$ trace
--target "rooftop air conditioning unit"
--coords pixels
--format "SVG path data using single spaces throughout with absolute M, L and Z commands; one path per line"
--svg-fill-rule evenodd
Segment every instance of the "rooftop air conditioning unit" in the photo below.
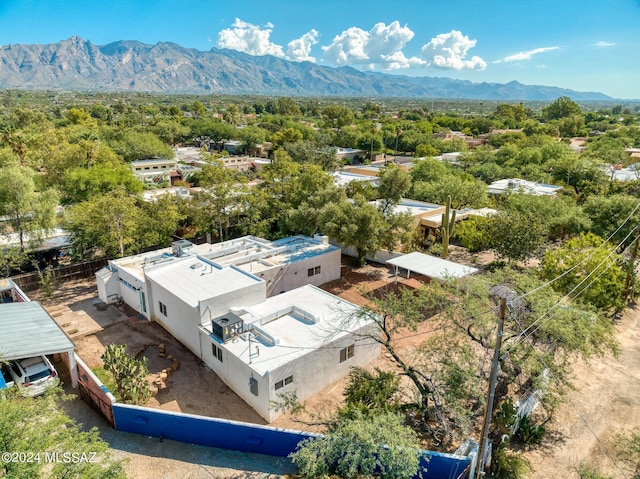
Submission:
M 212 320 L 212 332 L 214 336 L 222 341 L 223 343 L 243 333 L 244 329 L 243 319 L 232 313 L 229 313 L 219 318 Z
M 177 257 L 181 257 L 184 253 L 187 250 L 193 247 L 194 245 L 190 241 L 184 240 L 180 240 L 172 243 L 172 252 L 173 256 Z

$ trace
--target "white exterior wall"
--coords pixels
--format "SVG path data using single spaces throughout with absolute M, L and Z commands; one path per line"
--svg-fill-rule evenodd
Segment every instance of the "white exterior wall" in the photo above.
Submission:
M 316 394 L 329 385 L 348 375 L 350 368 L 356 366 L 363 367 L 380 356 L 380 345 L 369 340 L 352 335 L 340 338 L 299 358 L 274 370 L 269 372 L 269 401 L 279 401 L 278 395 L 295 391 L 299 401 L 303 401 Z M 352 344 L 354 345 L 354 356 L 340 364 L 340 350 Z M 293 382 L 275 391 L 275 383 L 282 380 L 293 374 Z M 359 329 L 358 334 L 364 334 L 368 331 L 372 334 L 377 333 L 377 326 L 369 325 Z M 273 421 L 283 413 L 270 410 L 268 421 Z
M 200 357 L 198 334 L 198 328 L 200 321 L 200 316 L 199 311 L 195 308 L 190 306 L 177 297 L 148 278 L 150 289 L 153 290 L 153 301 L 151 311 L 151 318 L 164 327 L 167 331 L 195 354 Z M 165 317 L 160 311 L 160 301 L 166 306 L 167 315 Z
M 257 282 L 250 286 L 205 300 L 200 302 L 199 307 L 192 307 L 153 281 L 149 280 L 153 294 L 152 318 L 160 324 L 177 339 L 197 356 L 202 358 L 203 354 L 200 350 L 199 327 L 201 323 L 201 315 L 203 316 L 202 320 L 206 323 L 211 319 L 226 313 L 233 307 L 244 307 L 256 304 L 264 300 L 265 296 L 265 282 Z M 160 310 L 160 301 L 166 306 L 167 312 L 165 317 Z M 207 309 L 211 310 L 211 315 Z
M 253 371 L 249 365 L 236 356 L 228 352 L 223 345 L 211 338 L 205 331 L 201 331 L 202 357 L 203 361 L 243 400 L 248 404 L 262 417 L 267 421 L 270 421 L 269 414 L 270 405 L 269 380 L 268 375 L 264 377 Z M 223 362 L 213 357 L 211 343 L 223 349 Z M 258 396 L 253 395 L 250 390 L 249 382 L 252 377 L 258 382 Z M 239 338 L 238 341 L 244 341 L 248 345 L 248 341 Z M 252 343 L 254 347 L 256 343 Z
M 144 314 L 148 318 L 150 317 L 149 298 L 147 291 L 147 283 L 122 268 L 117 268 L 117 273 L 115 273 L 118 277 L 120 295 L 124 302 L 140 313 Z M 142 308 L 140 291 L 145 293 L 146 308 Z M 146 313 L 142 310 L 147 309 Z
M 208 324 L 212 319 L 225 314 L 229 312 L 231 308 L 252 306 L 261 302 L 266 298 L 266 282 L 257 280 L 254 284 L 225 294 L 216 296 L 200 302 L 200 313 L 202 317 L 201 323 Z
M 380 345 L 351 335 L 336 340 L 323 347 L 314 350 L 262 376 L 252 370 L 251 366 L 227 350 L 224 345 L 211 338 L 207 332 L 200 329 L 200 339 L 203 361 L 232 389 L 263 418 L 271 423 L 285 412 L 278 412 L 271 408 L 271 402 L 280 400 L 279 394 L 295 391 L 299 400 L 304 401 L 329 385 L 348 375 L 350 368 L 356 366 L 364 367 L 380 355 Z M 340 364 L 340 349 L 354 344 L 354 356 Z M 258 381 L 258 397 L 250 393 L 249 382 L 251 376 Z M 290 376 L 294 378 L 292 383 L 275 391 L 275 383 Z M 213 354 L 211 343 L 224 350 L 222 363 Z M 374 325 L 369 325 L 358 330 L 358 334 L 375 333 L 378 328 Z M 268 347 L 254 340 L 251 351 L 256 352 L 256 345 L 260 350 Z M 239 338 L 235 341 L 245 342 L 248 351 L 249 345 L 248 340 Z M 260 356 L 258 355 L 252 360 L 259 365 Z
M 105 267 L 96 273 L 96 282 L 99 298 L 102 302 L 107 303 L 112 302 L 115 297 L 121 297 L 118 273 L 109 270 Z
M 270 297 L 309 284 L 319 286 L 326 283 L 340 278 L 341 274 L 341 251 L 338 249 L 326 253 L 315 255 L 305 259 L 283 265 L 260 273 L 256 273 L 256 276 L 260 277 L 270 282 L 267 288 L 267 296 Z M 308 269 L 320 266 L 320 273 L 308 277 Z

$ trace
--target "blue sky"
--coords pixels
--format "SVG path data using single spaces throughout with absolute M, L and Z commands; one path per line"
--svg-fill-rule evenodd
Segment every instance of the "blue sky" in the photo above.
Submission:
M 0 44 L 31 43 L 53 43 L 77 35 L 100 46 L 118 40 L 137 40 L 147 43 L 166 41 L 201 50 L 217 47 L 233 48 L 252 54 L 271 54 L 295 61 L 310 61 L 329 66 L 346 65 L 361 69 L 413 76 L 442 76 L 478 82 L 507 82 L 515 80 L 527 84 L 558 86 L 581 91 L 599 91 L 616 98 L 640 99 L 640 0 L 526 0 L 497 1 L 449 0 L 366 0 L 125 0 L 0 0 Z

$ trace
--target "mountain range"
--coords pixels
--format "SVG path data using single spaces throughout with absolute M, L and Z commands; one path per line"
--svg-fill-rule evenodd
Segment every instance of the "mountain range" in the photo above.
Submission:
M 100 46 L 75 36 L 54 44 L 39 45 L 15 44 L 0 46 L 0 89 L 133 91 L 178 93 L 246 94 L 280 96 L 404 97 L 423 98 L 438 98 L 516 101 L 551 101 L 565 95 L 576 101 L 613 100 L 609 96 L 596 92 L 578 92 L 558 87 L 527 85 L 514 81 L 505 84 L 495 83 L 479 83 L 442 77 L 413 77 L 361 71 L 350 67 L 329 67 L 307 62 L 292 62 L 272 56 L 253 56 L 233 50 L 212 48 L 208 51 L 186 48 L 174 43 L 162 42 L 152 45 L 134 41 L 120 41 Z

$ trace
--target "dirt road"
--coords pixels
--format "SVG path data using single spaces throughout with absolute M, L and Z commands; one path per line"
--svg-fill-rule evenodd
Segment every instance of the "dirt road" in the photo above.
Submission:
M 594 358 L 588 365 L 581 361 L 574 365 L 574 383 L 577 389 L 569 394 L 569 401 L 560 407 L 551 423 L 547 425 L 548 434 L 542 448 L 527 454 L 534 471 L 533 477 L 552 479 L 578 478 L 575 468 L 582 461 L 598 466 L 602 472 L 617 479 L 625 477 L 616 461 L 611 458 L 612 446 L 612 436 L 640 426 L 640 306 L 628 310 L 617 326 L 617 335 L 622 347 L 619 357 Z

